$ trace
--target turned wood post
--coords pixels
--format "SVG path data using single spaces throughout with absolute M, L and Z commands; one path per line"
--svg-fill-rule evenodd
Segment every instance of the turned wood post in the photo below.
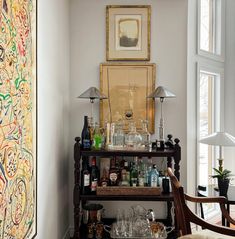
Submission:
M 79 231 L 80 213 L 80 167 L 81 151 L 80 153 L 81 146 L 80 141 L 80 137 L 76 137 L 75 140 L 76 142 L 74 146 L 74 180 L 75 178 L 74 187 L 73 197 L 74 211 L 74 235 L 73 239 L 79 239 L 80 237 Z
M 179 165 L 181 158 L 181 148 L 179 144 L 180 140 L 177 138 L 174 140 L 175 144 L 174 146 L 175 150 L 174 160 L 175 162 L 174 169 L 174 173 L 178 180 L 180 180 L 180 165 Z

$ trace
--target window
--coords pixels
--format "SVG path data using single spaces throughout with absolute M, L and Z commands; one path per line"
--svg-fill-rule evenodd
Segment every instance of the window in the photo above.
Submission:
M 224 62 L 218 60 L 218 55 L 222 54 L 223 46 L 222 32 L 224 31 L 222 22 L 224 22 L 224 16 L 223 12 L 224 6 L 224 0 L 198 0 L 198 5 L 199 9 L 198 14 L 198 27 L 199 37 L 198 42 L 199 50 L 197 60 L 198 65 L 197 84 L 197 140 L 198 138 L 197 147 L 197 185 L 205 185 L 212 184 L 214 180 L 212 181 L 209 176 L 212 175 L 212 168 L 217 166 L 216 158 L 217 154 L 214 147 L 199 143 L 200 139 L 216 131 L 219 131 L 223 122 L 221 121 L 222 99 L 222 88 L 224 66 Z
M 198 133 L 198 141 L 202 138 L 216 131 L 220 131 L 221 119 L 220 121 L 221 101 L 221 89 L 223 88 L 221 82 L 223 78 L 223 71 L 220 69 L 212 69 L 207 66 L 199 66 L 198 69 Z M 215 184 L 214 180 L 209 176 L 213 174 L 213 168 L 217 166 L 218 151 L 216 149 L 218 148 L 208 145 L 202 144 L 198 142 L 198 185 L 204 185 Z M 204 204 L 204 207 L 203 207 L 206 218 L 210 218 L 217 214 L 217 210 L 216 212 L 217 206 L 214 204 Z
M 220 84 L 221 74 L 214 72 L 210 72 L 199 69 L 199 92 L 198 113 L 199 117 L 198 122 L 198 136 L 199 140 L 204 137 L 214 132 L 220 128 L 220 119 L 219 115 L 220 109 L 220 94 L 218 89 L 220 89 Z M 199 172 L 198 179 L 198 185 L 207 185 L 212 183 L 209 176 L 212 175 L 212 168 L 216 167 L 215 156 L 215 152 L 213 150 L 212 146 L 207 145 L 199 143 L 198 148 L 198 174 Z
M 225 23 L 225 0 L 197 0 L 198 6 L 197 18 L 198 22 L 197 27 L 198 32 L 197 37 L 197 51 L 195 59 L 197 66 L 196 89 L 197 101 L 196 106 L 197 118 L 196 122 L 197 134 L 197 169 L 196 176 L 197 174 L 196 185 L 205 185 L 214 184 L 215 180 L 210 177 L 213 173 L 213 167 L 218 167 L 217 157 L 218 159 L 218 151 L 217 147 L 201 144 L 200 139 L 212 133 L 223 129 L 223 95 L 224 59 L 225 39 L 224 35 L 225 29 L 224 25 Z M 216 213 L 216 205 L 208 204 L 204 209 L 205 217 L 208 218 L 212 217 Z
M 224 45 L 223 47 L 224 41 L 222 31 L 225 28 L 222 28 L 224 22 L 222 17 L 223 7 L 222 3 L 225 1 L 221 0 L 199 0 L 198 29 L 198 34 L 199 38 L 198 41 L 198 54 L 201 55 L 218 60 L 223 60 L 224 52 Z

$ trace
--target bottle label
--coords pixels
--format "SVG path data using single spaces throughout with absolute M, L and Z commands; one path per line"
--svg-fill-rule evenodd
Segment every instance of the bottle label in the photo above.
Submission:
M 91 143 L 90 145 L 90 140 L 88 139 L 83 139 L 83 148 L 86 149 L 90 149 Z
M 89 186 L 90 184 L 90 174 L 85 174 L 84 177 L 84 186 Z
M 152 176 L 151 179 L 151 187 L 157 187 L 157 176 Z
M 131 180 L 133 188 L 134 187 L 138 186 L 137 185 L 137 178 L 132 178 Z
M 97 181 L 92 181 L 91 186 L 91 190 L 92 192 L 96 191 L 97 187 Z
M 110 173 L 110 180 L 113 182 L 117 181 L 117 173 Z
M 144 186 L 144 178 L 139 178 L 139 186 Z

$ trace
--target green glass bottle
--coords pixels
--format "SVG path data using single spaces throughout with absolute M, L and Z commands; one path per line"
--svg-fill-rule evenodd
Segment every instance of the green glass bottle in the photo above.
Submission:
M 102 136 L 100 131 L 99 124 L 97 123 L 95 123 L 95 127 L 93 141 L 93 148 L 97 150 L 100 149 L 101 149 L 102 145 Z
M 135 162 L 133 162 L 132 165 L 130 175 L 131 186 L 135 187 L 137 186 L 138 178 L 138 173 L 137 166 Z

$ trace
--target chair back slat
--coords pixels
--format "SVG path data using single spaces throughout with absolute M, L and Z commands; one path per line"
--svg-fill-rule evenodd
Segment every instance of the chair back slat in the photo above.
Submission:
M 172 190 L 174 197 L 174 202 L 176 219 L 176 223 L 177 231 L 178 231 L 180 235 L 179 236 L 188 234 L 192 234 L 191 233 L 190 221 L 187 214 L 187 206 L 185 201 L 184 190 L 182 186 L 180 184 L 178 180 L 173 173 L 171 169 L 172 168 L 168 168 L 168 174 L 170 178 L 171 182 Z

